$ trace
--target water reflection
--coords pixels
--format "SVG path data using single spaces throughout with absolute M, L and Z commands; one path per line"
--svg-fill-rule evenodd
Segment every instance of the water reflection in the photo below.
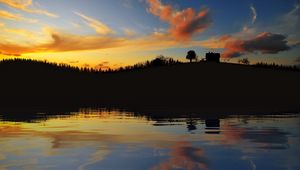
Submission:
M 205 133 L 210 134 L 219 134 L 220 132 L 220 120 L 218 119 L 206 119 L 205 122 L 206 128 L 204 129 L 206 129 Z
M 193 146 L 191 142 L 176 142 L 172 148 L 171 147 L 170 158 L 168 159 L 163 161 L 158 165 L 154 166 L 151 170 L 157 170 L 164 169 L 162 170 L 181 169 L 185 169 L 189 170 L 198 169 L 208 169 L 208 161 L 204 153 L 204 150 L 200 148 L 196 147 Z
M 196 120 L 193 118 L 189 118 L 186 120 L 187 126 L 187 128 L 189 132 L 191 132 L 195 130 L 197 130 L 197 120 Z
M 70 112 L 66 114 L 40 114 L 43 118 L 35 119 L 39 116 L 33 116 L 35 121 L 9 121 L 5 119 L 0 121 L 0 169 L 119 169 L 143 169 L 160 170 L 183 169 L 191 170 L 198 169 L 230 169 L 234 167 L 238 169 L 299 169 L 300 141 L 299 123 L 300 119 L 298 115 L 263 116 L 205 117 L 187 115 L 161 118 L 132 113 L 99 109 L 95 110 L 83 109 L 77 112 Z M 8 117 L 2 114 L 2 118 Z

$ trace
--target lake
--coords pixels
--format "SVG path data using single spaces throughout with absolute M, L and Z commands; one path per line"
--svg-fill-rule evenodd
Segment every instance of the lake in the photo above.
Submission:
M 31 119 L 17 120 L 4 113 L 0 113 L 0 169 L 75 169 L 81 170 L 85 169 L 124 170 L 159 170 L 184 169 L 188 170 L 227 169 L 248 170 L 263 169 L 282 169 L 293 170 L 300 169 L 300 114 L 262 115 L 200 116 L 187 114 L 178 116 L 168 117 L 150 116 L 123 111 L 99 109 L 80 109 L 79 111 L 66 114 L 57 114 L 49 116 L 44 113 L 37 113 Z

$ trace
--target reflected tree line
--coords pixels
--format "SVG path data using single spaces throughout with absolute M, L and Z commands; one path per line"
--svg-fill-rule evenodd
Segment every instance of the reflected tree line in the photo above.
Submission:
M 96 112 L 100 115 L 105 112 L 106 113 L 114 113 L 116 110 L 117 112 L 132 113 L 136 117 L 145 117 L 149 120 L 152 120 L 158 122 L 153 126 L 174 125 L 182 123 L 182 121 L 186 123 L 187 130 L 192 133 L 194 131 L 198 129 L 197 126 L 201 120 L 205 120 L 205 133 L 215 133 L 215 134 L 220 132 L 220 119 L 218 118 L 208 118 L 211 116 L 205 116 L 201 117 L 194 115 L 188 116 L 180 113 L 176 114 L 166 112 L 165 114 L 160 113 L 154 114 L 149 113 L 141 111 L 134 111 L 132 112 L 128 110 L 123 110 L 108 108 L 102 108 L 94 109 L 88 108 L 66 107 L 60 107 L 54 108 L 50 108 L 0 108 L 0 121 L 19 122 L 26 122 L 31 123 L 47 121 L 49 119 L 63 117 L 70 117 L 79 113 L 87 114 Z M 177 119 L 181 117 L 184 118 L 181 122 Z M 226 115 L 220 115 L 221 119 Z
M 269 144 L 267 145 L 258 145 L 257 147 L 265 149 L 285 149 L 289 147 L 287 136 L 290 135 L 288 132 L 282 130 L 275 127 L 254 127 L 232 126 L 224 124 L 221 125 L 221 120 L 223 120 L 232 117 L 229 115 L 204 115 L 206 114 L 198 115 L 177 114 L 165 113 L 152 114 L 145 112 L 131 112 L 123 110 L 119 112 L 131 113 L 134 117 L 142 117 L 152 121 L 157 122 L 154 126 L 163 126 L 182 125 L 186 124 L 186 128 L 188 132 L 193 134 L 198 132 L 199 126 L 201 126 L 201 131 L 208 135 L 221 134 L 221 128 L 222 130 L 222 134 L 229 140 L 235 140 L 235 142 L 242 140 L 249 140 L 254 143 L 261 144 Z M 89 114 L 91 113 L 100 115 L 104 113 L 107 114 L 107 113 L 111 114 L 116 113 L 114 109 L 104 109 L 102 108 L 94 110 L 95 109 L 79 109 L 71 108 L 63 110 L 59 109 L 61 111 L 55 110 L 37 110 L 39 109 L 31 110 L 27 110 L 14 108 L 9 110 L 3 110 L 3 108 L 0 108 L 0 121 L 21 122 L 31 122 L 29 123 L 42 122 L 54 118 L 65 118 L 79 114 Z M 248 124 L 247 121 L 252 118 L 252 120 L 254 115 L 242 117 L 240 121 L 244 124 Z M 279 116 L 274 116 L 274 120 L 278 120 Z M 204 124 L 204 130 L 202 129 Z
M 212 118 L 214 119 L 210 118 L 207 118 L 209 119 L 204 119 L 205 123 L 205 133 L 208 134 L 219 134 L 220 132 L 220 119 Z M 197 130 L 198 120 L 193 118 L 188 118 L 186 121 L 187 126 L 187 130 L 192 133 L 193 133 L 193 131 Z

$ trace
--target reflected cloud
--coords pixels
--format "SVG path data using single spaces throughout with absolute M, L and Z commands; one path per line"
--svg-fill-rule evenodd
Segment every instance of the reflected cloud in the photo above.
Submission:
M 85 169 L 89 166 L 100 162 L 111 153 L 111 147 L 122 144 L 128 145 L 142 143 L 150 147 L 165 148 L 167 147 L 177 139 L 176 135 L 157 132 L 153 133 L 152 125 L 149 125 L 149 129 L 141 130 L 146 134 L 142 134 L 139 129 L 132 131 L 132 129 L 136 129 L 138 124 L 134 123 L 138 120 L 142 121 L 142 119 L 132 118 L 128 117 L 126 120 L 127 123 L 119 125 L 120 121 L 124 122 L 121 117 L 104 114 L 98 116 L 92 115 L 73 116 L 59 119 L 50 119 L 44 122 L 36 123 L 10 123 L 0 122 L 0 156 L 4 158 L 11 153 L 15 159 L 8 159 L 0 168 L 31 167 L 30 169 L 39 169 L 40 166 L 44 168 L 51 165 L 51 160 L 59 161 L 60 157 L 74 157 L 74 154 L 84 154 L 85 157 L 77 161 L 79 165 L 73 164 L 79 169 Z M 51 157 L 47 163 L 43 163 L 36 161 L 29 162 L 38 157 L 41 159 L 46 159 Z M 65 162 L 70 164 L 71 159 L 66 159 Z M 81 126 L 77 127 L 73 122 L 76 122 Z M 98 126 L 104 123 L 105 126 Z M 104 122 L 106 121 L 110 122 L 109 124 Z M 155 139 L 164 139 L 159 141 Z M 20 157 L 22 161 L 18 161 Z
M 10 125 L 4 124 L 4 125 L 0 123 L 0 139 L 8 138 L 12 137 L 16 137 L 26 134 L 27 130 L 23 129 L 21 126 L 17 125 Z
M 288 137 L 289 133 L 280 130 L 276 128 L 263 128 L 259 129 L 253 128 L 240 128 L 242 127 L 224 125 L 222 132 L 224 136 L 224 142 L 228 144 L 237 144 L 243 141 L 249 141 L 258 145 L 257 148 L 266 149 L 285 149 L 289 148 L 288 139 Z
M 172 148 L 171 147 L 170 158 L 162 162 L 158 165 L 154 167 L 151 168 L 151 170 L 163 170 L 182 169 L 188 170 L 199 169 L 208 169 L 208 161 L 204 153 L 204 150 L 200 148 L 195 147 L 194 148 L 190 142 L 177 142 Z
M 82 142 L 90 142 L 101 141 L 101 143 L 117 143 L 122 141 L 123 140 L 119 137 L 121 136 L 113 135 L 103 135 L 96 133 L 89 132 L 73 131 L 64 131 L 60 132 L 55 132 L 47 133 L 49 132 L 43 133 L 36 133 L 36 135 L 46 137 L 52 139 L 52 148 L 68 148 L 81 147 Z
M 110 154 L 112 152 L 107 148 L 102 148 L 98 150 L 95 153 L 91 154 L 89 158 L 86 163 L 83 164 L 78 167 L 78 170 L 83 170 L 90 165 L 92 165 L 103 160 L 106 156 Z
M 188 170 L 199 169 L 219 169 L 222 161 L 230 161 L 222 168 L 229 169 L 228 165 L 237 163 L 239 169 L 257 168 L 261 166 L 260 159 L 264 161 L 264 156 L 269 156 L 265 163 L 267 168 L 275 166 L 273 160 L 283 160 L 277 164 L 290 161 L 296 157 L 299 150 L 299 133 L 294 127 L 298 127 L 299 117 L 292 117 L 276 118 L 268 120 L 264 118 L 249 119 L 244 123 L 245 119 L 233 118 L 207 119 L 184 117 L 152 120 L 141 115 L 137 116 L 131 113 L 122 114 L 118 111 L 114 111 L 82 109 L 79 113 L 66 116 L 48 118 L 41 122 L 25 123 L 0 122 L 0 169 L 45 169 L 50 168 L 61 169 L 67 167 L 67 169 L 90 169 L 99 167 L 105 169 L 111 169 L 108 167 L 116 167 L 116 169 L 125 169 L 132 166 L 131 161 L 137 162 L 133 169 L 170 170 L 175 169 L 184 169 Z M 198 126 L 194 134 L 187 133 L 187 125 Z M 299 167 L 296 158 L 291 164 L 281 166 Z M 218 131 L 220 134 L 205 134 L 206 130 Z M 229 154 L 225 156 L 218 153 Z M 111 165 L 116 162 L 121 164 Z M 285 120 L 280 122 L 274 120 Z M 155 126 L 156 124 L 165 126 Z M 286 156 L 283 154 L 291 154 Z
M 0 161 L 6 159 L 5 155 L 0 154 Z
M 44 122 L 36 123 L 24 123 L 12 124 L 0 123 L 0 139 L 11 138 L 16 138 L 24 136 L 29 136 L 33 137 L 50 139 L 51 148 L 55 149 L 81 147 L 83 143 L 91 143 L 98 141 L 103 144 L 130 143 L 145 143 L 154 146 L 166 146 L 167 142 L 176 140 L 176 134 L 169 134 L 162 132 L 156 132 L 152 135 L 153 129 L 151 124 L 146 125 L 138 123 L 142 121 L 148 122 L 141 118 L 134 118 L 123 120 L 118 116 L 111 113 L 103 112 L 103 114 L 95 115 L 70 115 L 70 117 L 62 118 L 56 118 L 50 119 Z M 165 140 L 157 142 L 157 138 Z M 76 121 L 78 126 L 76 126 L 72 123 Z M 143 138 L 139 137 L 143 134 Z

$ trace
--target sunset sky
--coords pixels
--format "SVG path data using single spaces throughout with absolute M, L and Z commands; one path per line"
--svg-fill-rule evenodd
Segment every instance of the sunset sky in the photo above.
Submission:
M 0 51 L 0 59 L 13 58 L 30 58 L 80 66 L 87 66 L 99 68 L 108 67 L 114 68 L 133 64 L 154 58 L 160 54 L 184 61 L 186 52 L 191 49 L 195 50 L 199 58 L 203 58 L 207 51 L 221 52 L 223 60 L 234 62 L 241 58 L 248 57 L 252 64 L 259 61 L 266 62 L 274 62 L 282 64 L 300 65 L 300 1 L 294 0 L 228 0 L 224 1 L 216 0 L 71 0 L 0 0 L 0 28 L 1 32 Z

